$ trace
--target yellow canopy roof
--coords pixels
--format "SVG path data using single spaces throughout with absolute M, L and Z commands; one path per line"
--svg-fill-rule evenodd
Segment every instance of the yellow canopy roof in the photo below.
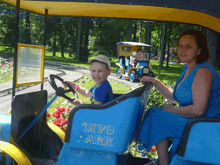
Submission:
M 139 19 L 147 20 L 166 21 L 170 21 L 177 22 L 194 24 L 206 27 L 216 31 L 220 33 L 220 18 L 214 14 L 206 14 L 209 12 L 201 12 L 204 10 L 199 11 L 186 8 L 180 8 L 181 6 L 177 8 L 173 7 L 163 7 L 159 5 L 152 6 L 152 5 L 148 6 L 146 2 L 144 5 L 138 3 L 134 4 L 113 3 L 87 2 L 70 2 L 74 0 L 64 0 L 60 1 L 56 0 L 50 1 L 52 0 L 20 0 L 20 8 L 24 10 L 30 11 L 38 14 L 45 15 L 45 9 L 48 9 L 48 16 L 63 16 L 86 17 L 113 18 Z M 16 6 L 16 0 L 0 0 L 0 1 Z M 215 1 L 218 3 L 218 0 Z M 155 2 L 158 0 L 154 0 Z M 216 12 L 217 11 L 215 7 Z

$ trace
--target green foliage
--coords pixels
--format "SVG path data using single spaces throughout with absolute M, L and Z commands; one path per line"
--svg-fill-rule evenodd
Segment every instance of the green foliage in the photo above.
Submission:
M 152 107 L 162 107 L 162 105 L 166 103 L 169 104 L 173 105 L 174 106 L 178 106 L 174 104 L 169 101 L 163 97 L 155 87 L 153 87 L 151 91 L 147 105 L 147 109 L 148 109 Z M 173 81 L 169 81 L 161 80 L 162 83 L 171 89 L 174 89 L 175 83 L 177 82 Z
M 122 41 L 126 40 L 126 39 L 130 38 L 128 32 L 126 31 L 131 31 L 133 30 L 129 28 L 133 26 L 133 22 L 129 21 L 131 20 L 115 19 L 106 19 L 106 22 L 94 22 L 94 28 L 91 34 L 93 36 L 95 36 L 94 41 L 95 43 L 93 48 L 98 51 L 98 53 L 107 55 L 110 58 L 117 57 L 117 50 L 116 43 Z
M 13 61 L 10 61 L 6 59 L 4 59 L 0 57 L 0 83 L 1 83 L 12 80 L 13 78 Z

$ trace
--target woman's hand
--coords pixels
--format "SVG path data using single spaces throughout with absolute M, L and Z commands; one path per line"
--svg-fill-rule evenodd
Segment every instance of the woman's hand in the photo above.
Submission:
M 164 111 L 173 112 L 174 112 L 174 107 L 171 105 L 166 103 L 164 104 L 163 104 L 162 108 Z
M 69 103 L 72 103 L 74 105 L 80 105 L 84 103 L 80 100 L 75 98 L 72 98 L 72 101 Z
M 144 83 L 148 82 L 152 82 L 154 85 L 153 80 L 154 82 L 154 78 L 146 76 L 145 76 L 140 79 L 140 83 L 144 84 Z

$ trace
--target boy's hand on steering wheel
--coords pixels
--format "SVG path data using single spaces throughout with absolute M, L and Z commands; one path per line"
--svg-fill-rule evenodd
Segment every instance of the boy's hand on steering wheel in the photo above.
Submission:
M 73 82 L 67 81 L 63 81 L 63 84 L 66 89 L 68 87 L 67 83 L 68 84 L 71 86 L 72 86 L 73 90 L 75 88 L 75 84 Z
M 80 105 L 84 103 L 80 100 L 73 97 L 71 102 L 69 103 L 72 103 L 74 105 Z

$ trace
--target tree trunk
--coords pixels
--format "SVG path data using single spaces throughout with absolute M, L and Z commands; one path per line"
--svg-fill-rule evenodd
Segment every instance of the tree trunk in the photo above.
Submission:
M 137 22 L 135 21 L 134 29 L 134 33 L 133 36 L 134 34 L 133 38 L 133 42 L 137 41 L 136 40 L 137 27 Z
M 88 48 L 89 34 L 89 29 L 90 25 L 89 27 L 90 22 L 86 22 L 86 26 L 84 36 L 84 47 L 85 45 L 84 49 L 84 53 L 83 58 L 86 63 L 88 61 L 89 53 Z
M 167 56 L 167 69 L 169 67 L 169 63 L 170 53 L 170 43 L 171 29 L 172 31 L 171 26 L 171 22 L 169 22 L 169 34 L 167 38 L 168 49 Z
M 166 48 L 165 43 L 166 29 L 166 23 L 163 23 L 161 28 L 162 30 L 161 37 L 160 48 L 160 52 L 159 65 L 158 72 L 160 75 L 160 71 L 163 66 L 163 62 L 165 53 L 165 46 Z
M 211 30 L 207 29 L 206 32 L 207 32 L 207 36 L 208 44 L 210 51 L 210 59 L 209 61 L 211 65 L 215 68 L 216 68 L 217 51 L 217 47 L 218 41 L 217 33 Z
M 146 22 L 145 33 L 145 43 L 151 45 L 151 22 Z M 150 52 L 150 47 L 146 47 L 145 52 L 150 54 L 149 55 L 149 57 L 151 53 Z
M 126 30 L 126 40 L 128 41 L 132 41 L 132 26 L 128 26 Z M 129 25 L 132 25 L 132 23 L 133 25 L 132 20 L 130 20 L 128 21 Z
M 31 44 L 30 33 L 31 35 L 30 28 L 30 20 L 28 14 L 29 16 L 29 12 L 26 12 L 26 16 L 27 14 L 26 19 L 26 33 L 27 31 L 26 38 L 26 42 L 27 44 Z
M 53 56 L 56 56 L 56 40 L 57 36 L 55 35 L 57 35 L 57 31 L 55 27 L 54 31 L 53 44 Z
M 61 57 L 65 58 L 64 57 L 64 42 L 63 41 L 64 37 L 62 32 L 60 32 L 60 37 L 59 35 L 60 39 L 60 45 L 61 53 Z
M 142 43 L 142 22 L 140 22 L 139 27 L 139 43 Z

